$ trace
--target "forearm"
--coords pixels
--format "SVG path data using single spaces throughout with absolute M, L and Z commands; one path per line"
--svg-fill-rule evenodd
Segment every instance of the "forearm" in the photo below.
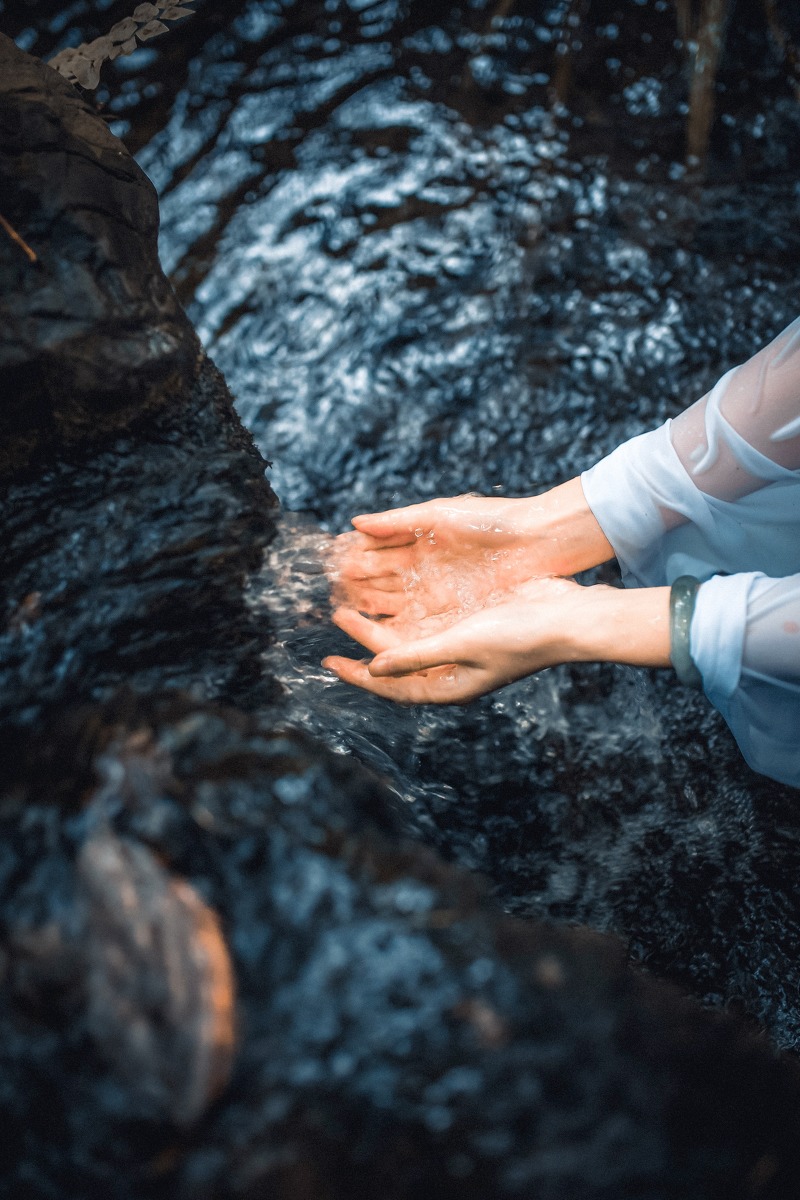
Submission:
M 544 572 L 560 575 L 572 575 L 610 560 L 614 557 L 614 551 L 587 502 L 580 479 L 577 477 L 541 495 L 519 500 L 520 520 L 526 534 L 535 544 Z
M 605 661 L 637 666 L 670 667 L 670 587 L 659 587 L 628 590 L 600 585 L 582 588 L 577 612 L 573 613 L 568 634 L 569 643 L 564 658 L 573 661 Z

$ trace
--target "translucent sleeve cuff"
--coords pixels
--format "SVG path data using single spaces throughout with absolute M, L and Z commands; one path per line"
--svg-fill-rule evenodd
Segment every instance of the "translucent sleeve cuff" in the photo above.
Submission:
M 632 438 L 580 476 L 587 502 L 613 549 L 620 565 L 625 583 L 630 586 L 654 586 L 670 583 L 680 574 L 694 574 L 704 578 L 710 571 L 699 573 L 693 561 L 674 565 L 668 576 L 664 557 L 670 550 L 664 544 L 665 535 L 679 526 L 691 523 L 708 538 L 713 535 L 713 523 L 708 510 L 707 498 L 692 481 L 678 458 L 670 440 L 670 425 L 669 420 L 658 429 Z
M 715 577 L 700 586 L 692 623 L 690 645 L 692 657 L 701 675 L 705 694 L 727 721 L 747 762 L 757 771 L 795 787 L 800 787 L 800 575 L 776 579 L 757 572 Z
M 751 573 L 728 576 L 715 576 L 700 587 L 696 601 L 690 636 L 690 648 L 691 656 L 702 677 L 704 692 L 718 709 L 730 699 L 740 681 L 747 616 L 748 596 L 752 582 L 757 576 Z
M 800 788 L 800 318 L 746 363 L 727 372 L 709 393 L 671 422 L 625 443 L 580 477 L 586 499 L 617 557 L 626 586 L 668 586 L 684 574 L 705 581 L 699 591 L 691 629 L 691 653 L 707 695 L 727 720 L 748 762 L 760 772 Z
M 671 421 L 657 429 L 629 440 L 580 476 L 585 498 L 616 554 L 626 586 L 662 586 L 687 573 L 703 581 L 715 574 L 757 570 L 774 577 L 800 572 L 800 472 L 778 466 L 745 444 L 738 455 L 759 468 L 760 487 L 729 500 L 715 496 L 699 488 L 678 455 L 672 441 Z M 710 435 L 731 445 L 738 439 L 714 405 L 707 406 L 713 422 Z

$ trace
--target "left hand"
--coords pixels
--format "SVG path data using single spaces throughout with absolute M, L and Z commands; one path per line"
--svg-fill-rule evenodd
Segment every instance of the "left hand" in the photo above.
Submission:
M 338 626 L 375 655 L 370 663 L 333 655 L 322 662 L 341 679 L 402 703 L 463 703 L 544 668 L 582 656 L 572 632 L 586 623 L 587 588 L 560 577 L 541 577 L 525 582 L 498 603 L 461 618 L 423 617 L 415 621 L 371 620 L 351 608 L 339 608 L 332 619 Z
M 402 614 L 382 621 L 371 620 L 352 608 L 339 608 L 332 617 L 337 625 L 376 656 L 369 663 L 340 656 L 327 657 L 322 663 L 343 680 L 402 703 L 462 703 L 554 664 L 575 661 L 608 661 L 641 666 L 663 667 L 670 666 L 669 588 L 620 589 L 603 585 L 583 586 L 561 576 L 529 579 L 497 603 L 467 615 L 446 613 L 417 617 Z

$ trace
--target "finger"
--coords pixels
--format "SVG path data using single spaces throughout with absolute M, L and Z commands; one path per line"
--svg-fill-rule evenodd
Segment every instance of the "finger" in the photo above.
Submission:
M 417 535 L 415 531 L 420 526 L 405 530 L 401 530 L 383 535 L 379 534 L 371 535 L 365 531 L 359 535 L 365 538 L 364 550 L 378 550 L 407 547 L 416 543 L 421 535 Z M 368 537 L 370 544 L 365 544 Z M 428 528 L 424 532 L 429 532 Z
M 356 598 L 363 592 L 402 592 L 406 591 L 403 579 L 395 574 L 381 577 L 377 577 L 366 580 L 357 580 L 339 577 L 330 580 L 334 592 Z
M 371 514 L 360 514 L 352 519 L 353 525 L 359 532 L 383 539 L 387 538 L 403 537 L 405 540 L 396 544 L 405 544 L 411 538 L 423 535 L 416 533 L 417 529 L 422 529 L 424 534 L 429 532 L 433 515 L 431 503 L 418 504 Z
M 334 587 L 334 597 L 338 600 L 344 602 L 347 606 L 370 616 L 394 617 L 400 613 L 405 603 L 405 594 L 401 591 L 384 591 L 368 586 L 360 586 L 356 589 Z
M 400 679 L 376 679 L 369 672 L 367 663 L 338 656 L 329 656 L 322 661 L 322 666 L 332 671 L 344 682 L 352 684 L 374 694 L 401 704 L 442 703 L 456 703 L 465 698 L 437 680 L 422 676 L 412 676 Z
M 336 536 L 328 549 L 329 555 L 334 558 L 341 557 L 368 551 L 382 550 L 386 548 L 386 539 L 353 530 Z
M 322 666 L 332 671 L 344 682 L 352 684 L 376 695 L 393 700 L 399 703 L 422 703 L 427 699 L 426 680 L 422 678 L 395 680 L 374 679 L 369 672 L 367 663 L 338 656 L 329 656 L 322 661 Z
M 381 652 L 397 644 L 398 635 L 387 628 L 385 624 L 371 620 L 350 608 L 339 608 L 332 615 L 333 622 L 344 632 L 369 650 L 374 654 Z
M 406 577 L 394 574 L 366 578 L 356 578 L 340 575 L 330 580 L 332 586 L 355 592 L 364 589 L 392 592 L 405 591 L 407 586 Z
M 411 547 L 396 549 L 392 543 L 392 539 L 382 540 L 354 532 L 339 536 L 323 555 L 323 566 L 328 577 L 334 580 L 342 576 L 360 577 L 364 578 L 392 573 L 395 569 L 407 569 L 411 564 Z M 389 558 L 385 557 L 389 551 L 398 557 Z
M 334 672 L 341 681 L 352 684 L 381 697 L 403 704 L 436 704 L 440 705 L 465 703 L 490 690 L 492 685 L 478 671 L 454 669 L 425 676 L 414 675 L 398 679 L 376 678 L 371 675 L 367 663 L 338 656 L 330 656 L 322 661 L 322 666 Z
M 458 654 L 452 638 L 446 635 L 437 635 L 390 648 L 385 647 L 376 652 L 376 657 L 369 666 L 370 674 L 374 677 L 396 677 L 440 667 L 452 665 L 457 661 Z
M 341 577 L 349 579 L 374 579 L 393 575 L 398 576 L 410 570 L 412 559 L 406 548 L 382 548 L 358 553 L 351 553 L 342 559 L 340 567 Z

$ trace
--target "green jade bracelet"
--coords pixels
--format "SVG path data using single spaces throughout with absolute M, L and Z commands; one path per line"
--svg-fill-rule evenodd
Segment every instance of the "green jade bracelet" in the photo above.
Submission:
M 700 583 L 695 577 L 685 575 L 676 579 L 670 589 L 670 658 L 678 678 L 684 685 L 696 688 L 702 687 L 702 678 L 691 656 L 690 647 L 691 623 Z

